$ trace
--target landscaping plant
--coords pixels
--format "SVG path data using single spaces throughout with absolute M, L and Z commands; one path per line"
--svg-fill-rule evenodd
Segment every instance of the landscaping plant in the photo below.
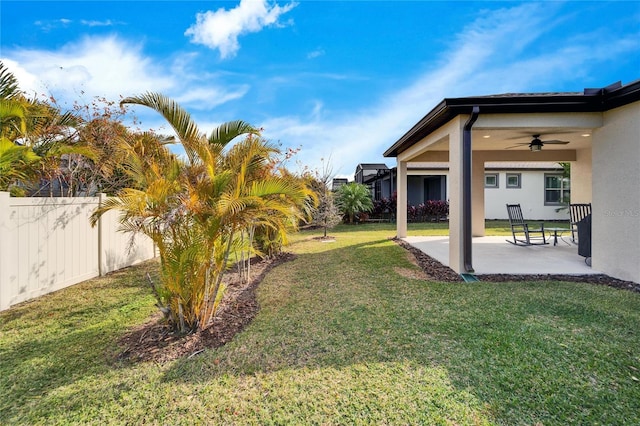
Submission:
M 124 141 L 122 149 L 128 153 L 127 167 L 137 187 L 123 189 L 117 198 L 109 198 L 93 215 L 94 223 L 103 212 L 114 209 L 120 210 L 123 230 L 143 233 L 152 239 L 157 246 L 161 263 L 160 283 L 153 283 L 158 305 L 174 329 L 183 333 L 208 327 L 224 292 L 222 280 L 231 252 L 242 243 L 250 229 L 268 229 L 273 237 L 281 238 L 305 216 L 310 192 L 301 180 L 274 170 L 270 161 L 279 151 L 259 137 L 259 130 L 242 121 L 225 122 L 207 135 L 201 132 L 188 113 L 174 101 L 154 92 L 142 95 L 123 99 L 123 103 L 147 106 L 162 114 L 177 135 L 176 142 L 181 144 L 186 153 L 186 159 L 181 159 L 170 153 L 161 139 L 147 135 L 133 144 Z M 233 145 L 229 143 L 241 135 L 247 136 Z
M 342 186 L 338 189 L 337 198 L 337 203 L 343 214 L 347 215 L 349 219 L 349 223 L 353 223 L 356 214 L 366 212 L 371 212 L 373 209 L 373 204 L 369 188 L 365 185 L 353 182 Z
M 336 202 L 336 193 L 330 189 L 330 186 L 334 175 L 328 161 L 325 166 L 323 158 L 323 169 L 312 173 L 308 173 L 306 176 L 310 186 L 315 193 L 317 198 L 317 204 L 312 213 L 312 220 L 314 225 L 322 228 L 324 233 L 323 238 L 327 238 L 327 231 L 340 223 L 342 219 L 339 207 Z

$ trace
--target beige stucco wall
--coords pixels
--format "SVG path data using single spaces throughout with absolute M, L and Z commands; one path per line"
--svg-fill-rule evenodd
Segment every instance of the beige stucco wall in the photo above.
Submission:
M 462 141 L 463 129 L 467 116 L 457 116 L 446 125 L 449 127 L 449 156 L 450 160 L 449 167 L 449 233 L 449 265 L 455 272 L 465 272 L 463 257 L 463 214 L 462 207 L 463 203 L 462 178 L 462 157 L 463 145 Z
M 576 161 L 571 162 L 571 203 L 592 203 L 592 149 L 590 148 L 584 149 L 576 150 Z
M 640 102 L 636 102 L 604 113 L 603 127 L 594 131 L 592 148 L 593 180 L 592 267 L 616 278 L 640 282 Z

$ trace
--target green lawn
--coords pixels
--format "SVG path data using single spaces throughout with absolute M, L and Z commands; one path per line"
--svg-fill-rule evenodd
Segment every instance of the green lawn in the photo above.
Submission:
M 446 424 L 527 424 L 640 424 L 640 294 L 587 284 L 550 282 L 447 284 L 403 278 L 397 268 L 416 269 L 408 260 L 405 251 L 388 239 L 394 235 L 394 224 L 341 226 L 329 233 L 337 237 L 333 244 L 310 239 L 321 231 L 302 233 L 294 237 L 290 249 L 298 258 L 271 271 L 259 288 L 260 311 L 253 323 L 225 347 L 162 365 L 151 362 L 131 364 L 114 361 L 118 337 L 154 313 L 153 300 L 143 278 L 144 272 L 156 273 L 157 265 L 153 262 L 61 291 L 0 313 L 0 424 Z M 410 224 L 410 233 L 430 225 Z M 421 229 L 420 234 L 444 231 Z

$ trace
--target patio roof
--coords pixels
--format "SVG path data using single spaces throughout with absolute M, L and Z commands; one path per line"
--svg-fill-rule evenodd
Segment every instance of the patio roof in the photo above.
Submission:
M 585 263 L 585 259 L 578 255 L 578 247 L 566 236 L 558 239 L 558 245 L 516 246 L 507 242 L 508 236 L 487 236 L 472 238 L 475 274 L 512 274 L 517 275 L 550 274 L 578 275 L 593 274 L 601 274 L 602 272 L 594 270 Z M 449 266 L 449 236 L 409 236 L 402 239 L 444 265 Z
M 384 157 L 395 157 L 455 117 L 461 114 L 470 114 L 473 107 L 478 105 L 483 115 L 504 113 L 508 114 L 564 112 L 602 112 L 640 99 L 640 80 L 624 85 L 618 82 L 601 89 L 585 89 L 582 93 L 572 92 L 550 93 L 512 93 L 496 95 L 455 98 L 445 98 L 388 149 L 384 153 Z
M 571 203 L 592 203 L 594 207 L 592 218 L 593 264 L 597 270 L 616 278 L 637 281 L 640 276 L 640 239 L 630 237 L 640 235 L 639 202 L 635 195 L 640 181 L 640 170 L 634 161 L 640 152 L 638 114 L 640 110 L 640 80 L 624 85 L 618 83 L 599 89 L 585 89 L 583 93 L 510 94 L 461 98 L 446 98 L 393 144 L 383 155 L 397 158 L 397 238 L 407 237 L 407 214 L 409 165 L 419 162 L 449 162 L 448 197 L 450 204 L 449 221 L 448 264 L 456 272 L 504 273 L 503 268 L 496 272 L 485 269 L 486 260 L 473 259 L 473 252 L 485 251 L 471 238 L 485 235 L 484 173 L 489 162 L 569 162 L 571 166 Z M 521 273 L 541 273 L 554 263 L 549 261 L 537 266 L 532 271 L 516 270 Z M 513 254 L 511 249 L 496 265 L 507 266 Z M 533 149 L 533 141 L 541 137 L 548 143 L 538 142 L 537 149 Z

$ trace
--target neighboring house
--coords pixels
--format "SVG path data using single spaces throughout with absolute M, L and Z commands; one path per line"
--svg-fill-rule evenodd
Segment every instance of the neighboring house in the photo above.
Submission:
M 387 166 L 381 163 L 375 164 L 366 163 L 362 163 L 357 165 L 356 170 L 354 176 L 354 182 L 361 184 L 366 184 L 371 178 L 381 174 L 389 170 Z
M 364 184 L 373 177 L 389 170 L 386 164 L 380 163 L 361 163 L 357 165 L 356 170 L 354 176 L 354 181 L 360 184 Z
M 569 220 L 568 208 L 564 208 L 570 198 L 570 179 L 563 176 L 564 169 L 559 163 L 549 162 L 486 162 L 484 178 L 485 219 L 508 219 L 506 204 L 520 204 L 525 218 L 532 220 Z
M 485 164 L 496 162 L 571 162 L 571 203 L 592 203 L 592 267 L 613 277 L 640 282 L 640 156 L 640 80 L 626 85 L 618 83 L 602 88 L 590 89 L 575 93 L 515 93 L 498 95 L 444 99 L 390 147 L 383 155 L 397 158 L 398 205 L 397 232 L 400 238 L 407 236 L 406 210 L 408 171 L 409 164 L 419 162 L 449 162 L 448 189 L 450 207 L 449 220 L 449 266 L 459 273 L 473 272 L 471 236 L 484 236 L 485 196 Z M 564 190 L 562 181 L 548 179 L 550 200 L 561 200 Z
M 418 164 L 412 165 L 408 173 L 408 202 L 412 205 L 417 205 L 428 200 L 447 200 L 446 176 L 447 172 L 447 163 L 437 164 L 433 163 L 426 166 Z M 396 192 L 397 172 L 396 168 L 389 169 L 385 164 L 359 164 L 356 169 L 355 181 L 369 186 L 374 200 L 379 200 L 385 198 L 389 199 Z M 358 173 L 366 169 L 369 173 L 359 181 Z M 381 167 L 375 171 L 375 166 Z
M 89 179 L 95 174 L 92 164 L 83 157 L 77 155 L 61 154 L 58 168 L 51 171 L 49 179 L 44 178 L 40 180 L 37 187 L 32 189 L 28 192 L 28 196 L 33 197 L 92 197 L 97 195 L 100 191 L 93 179 Z
M 335 191 L 342 186 L 347 184 L 348 183 L 348 179 L 346 178 L 334 178 L 332 181 L 332 190 Z
M 484 186 L 485 198 L 485 219 L 508 219 L 506 204 L 520 203 L 527 218 L 546 220 L 569 220 L 567 209 L 558 210 L 570 193 L 568 179 L 563 179 L 563 169 L 560 164 L 552 162 L 491 162 L 485 164 Z M 407 170 L 407 203 L 416 206 L 429 200 L 448 200 L 448 162 L 435 162 L 409 163 Z M 362 183 L 369 186 L 374 200 L 387 199 L 396 191 L 397 168 L 389 168 L 382 163 L 383 168 L 374 173 L 370 173 Z M 558 181 L 563 188 L 556 189 Z M 364 170 L 359 164 L 357 171 Z

